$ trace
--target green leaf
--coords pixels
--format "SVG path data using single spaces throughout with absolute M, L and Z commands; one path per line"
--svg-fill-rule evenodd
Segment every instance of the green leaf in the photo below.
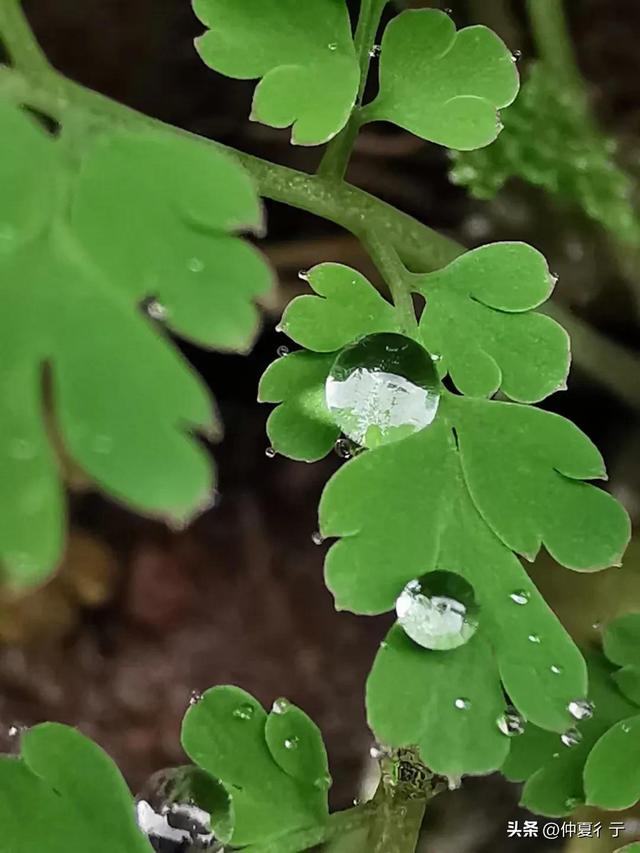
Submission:
M 417 288 L 428 300 L 420 322 L 421 338 L 430 353 L 443 355 L 444 364 L 457 388 L 464 394 L 476 397 L 490 396 L 500 389 L 514 401 L 535 402 L 566 386 L 569 363 L 569 340 L 565 331 L 551 318 L 531 311 L 547 299 L 555 282 L 541 253 L 523 243 L 496 243 L 464 254 L 442 270 L 420 278 Z
M 340 469 L 326 487 L 320 505 L 320 530 L 325 537 L 343 537 L 327 553 L 325 568 L 327 584 L 334 595 L 337 608 L 370 614 L 391 610 L 407 582 L 439 568 L 461 574 L 474 587 L 486 638 L 492 642 L 504 687 L 523 716 L 557 732 L 569 727 L 568 703 L 586 693 L 586 674 L 583 659 L 514 556 L 488 529 L 470 500 L 460 469 L 459 455 L 450 425 L 439 415 L 433 425 L 412 437 L 358 456 Z M 488 671 L 485 679 L 489 689 L 493 689 L 496 676 Z M 525 605 L 519 605 L 513 596 L 525 598 Z M 537 643 L 529 637 L 545 638 Z M 562 671 L 561 679 L 554 669 Z
M 460 446 L 462 466 L 469 491 L 475 504 L 487 523 L 508 547 L 530 559 L 534 559 L 542 543 L 560 564 L 579 571 L 588 571 L 619 564 L 630 537 L 630 521 L 623 507 L 609 494 L 581 481 L 587 479 L 606 478 L 604 464 L 598 450 L 577 427 L 560 416 L 537 409 L 506 403 L 489 402 L 449 397 L 447 402 Z
M 631 701 L 640 706 L 640 666 L 629 665 L 624 667 L 613 674 L 613 679 L 621 692 L 625 696 Z
M 86 154 L 77 173 L 62 139 L 50 138 L 23 109 L 0 105 L 0 135 L 11 140 L 4 153 L 1 171 L 21 178 L 7 181 L 10 195 L 3 199 L 4 239 L 0 253 L 3 311 L 0 329 L 6 353 L 0 372 L 3 407 L 0 431 L 0 498 L 3 510 L 0 526 L 0 558 L 4 580 L 16 588 L 40 581 L 54 568 L 62 553 L 64 508 L 59 473 L 45 424 L 49 423 L 74 461 L 109 494 L 141 511 L 180 525 L 211 502 L 213 482 L 209 456 L 194 438 L 195 432 L 214 438 L 219 432 L 215 412 L 203 385 L 154 320 L 142 312 L 140 302 L 155 297 L 155 308 L 173 331 L 218 348 L 247 347 L 258 320 L 250 299 L 267 286 L 270 277 L 252 249 L 234 235 L 240 227 L 259 228 L 262 216 L 254 191 L 241 170 L 227 159 L 173 136 L 152 133 L 104 135 Z M 24 151 L 33 158 L 29 169 L 43 179 L 40 185 L 24 175 Z M 212 261 L 198 275 L 186 268 L 195 259 Z
M 610 661 L 621 666 L 640 664 L 640 613 L 628 613 L 617 618 L 607 625 L 603 634 L 603 645 L 605 654 Z
M 584 769 L 584 784 L 588 803 L 607 810 L 619 810 L 631 807 L 640 799 L 640 714 L 617 722 L 597 742 L 590 753 Z
M 326 754 L 317 728 L 305 714 L 293 705 L 279 701 L 269 716 L 251 695 L 236 687 L 224 686 L 207 691 L 199 702 L 188 710 L 183 723 L 182 741 L 185 751 L 196 764 L 220 780 L 231 798 L 235 816 L 235 825 L 232 839 L 234 846 L 270 841 L 296 830 L 323 824 L 327 818 L 327 791 L 329 783 Z
M 45 723 L 30 730 L 22 736 L 22 753 L 20 759 L 0 757 L 0 823 L 2 827 L 0 849 L 5 853 L 32 853 L 45 850 L 49 853 L 65 853 L 84 850 L 94 853 L 112 853 L 115 849 L 131 853 L 151 853 L 152 848 L 138 828 L 135 819 L 134 801 L 116 766 L 98 746 L 73 729 L 59 724 Z
M 195 42 L 198 52 L 206 65 L 227 76 L 239 79 L 263 78 L 257 87 L 253 103 L 252 119 L 277 128 L 293 125 L 292 140 L 293 144 L 316 145 L 327 142 L 346 125 L 356 101 L 360 74 L 353 41 L 348 11 L 344 0 L 279 0 L 272 2 L 256 0 L 194 0 L 194 11 L 209 30 Z
M 267 420 L 267 434 L 274 450 L 291 459 L 311 462 L 323 458 L 332 450 L 341 432 L 332 419 L 325 402 L 325 383 L 335 357 L 335 352 L 328 355 L 299 351 L 285 356 L 272 363 L 261 378 L 258 396 L 260 402 L 280 403 Z
M 326 407 L 325 383 L 340 348 L 365 335 L 387 331 L 393 332 L 398 328 L 394 309 L 359 272 L 343 265 L 326 263 L 315 267 L 305 275 L 316 294 L 296 297 L 285 310 L 280 327 L 291 338 L 312 352 L 295 352 L 271 364 L 261 379 L 258 398 L 262 402 L 281 403 L 268 418 L 267 432 L 273 448 L 284 456 L 298 460 L 315 461 L 329 454 L 341 432 Z
M 454 154 L 451 172 L 452 181 L 467 187 L 473 196 L 484 199 L 493 197 L 511 177 L 521 178 L 564 201 L 569 201 L 621 240 L 633 245 L 640 245 L 640 223 L 633 202 L 633 181 L 615 161 L 615 141 L 605 137 L 594 124 L 587 100 L 568 87 L 559 85 L 554 72 L 539 62 L 530 66 L 528 76 L 515 103 L 502 113 L 504 129 L 496 143 L 480 151 Z
M 500 686 L 496 663 L 490 645 L 480 631 L 465 645 L 446 653 L 426 650 L 413 643 L 397 624 L 392 628 L 378 653 L 367 683 L 367 701 L 368 721 L 378 740 L 395 747 L 418 746 L 423 762 L 436 773 L 455 776 L 465 773 L 487 773 L 499 767 L 509 750 L 509 740 L 498 729 L 496 721 L 504 710 L 504 699 Z
M 482 26 L 469 27 L 457 32 L 455 25 L 449 16 L 438 10 L 410 10 L 402 13 L 391 21 L 383 37 L 380 64 L 380 91 L 378 97 L 365 111 L 367 121 L 388 120 L 427 140 L 452 148 L 466 150 L 486 146 L 497 137 L 502 127 L 496 112 L 513 101 L 518 91 L 519 79 L 510 51 L 493 32 Z
M 178 335 L 219 350 L 245 350 L 251 345 L 259 317 L 252 300 L 270 290 L 271 274 L 258 252 L 248 243 L 233 235 L 241 230 L 262 230 L 262 211 L 248 176 L 226 157 L 178 136 L 150 133 L 134 135 L 125 133 L 107 137 L 92 147 L 82 165 L 72 211 L 72 222 L 76 235 L 110 281 L 139 303 L 152 298 L 162 307 L 165 324 Z M 170 235 L 170 239 L 159 239 L 159 235 Z
M 618 849 L 615 853 L 640 853 L 640 843 L 634 843 Z
M 307 295 L 296 297 L 285 310 L 280 327 L 288 336 L 298 343 L 315 352 L 335 352 L 365 334 L 399 331 L 395 310 L 359 272 L 339 264 L 326 263 L 313 268 L 305 276 L 317 296 Z
M 589 676 L 589 697 L 596 707 L 593 716 L 578 725 L 583 739 L 574 747 L 566 747 L 557 736 L 554 743 L 549 733 L 527 730 L 523 736 L 514 741 L 510 756 L 503 770 L 509 778 L 519 780 L 527 779 L 521 798 L 521 804 L 536 813 L 557 817 L 570 813 L 580 804 L 585 802 L 583 775 L 584 766 L 592 749 L 600 737 L 616 722 L 629 716 L 635 709 L 617 690 L 611 678 L 612 668 L 603 656 L 592 651 L 587 657 Z

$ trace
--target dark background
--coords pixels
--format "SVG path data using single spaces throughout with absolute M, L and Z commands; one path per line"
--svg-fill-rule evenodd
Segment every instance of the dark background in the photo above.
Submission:
M 323 548 L 311 544 L 320 489 L 340 462 L 337 458 L 310 466 L 265 457 L 265 409 L 255 402 L 257 380 L 285 340 L 273 330 L 283 306 L 300 288 L 296 272 L 324 260 L 342 261 L 374 274 L 356 241 L 330 224 L 276 204 L 268 204 L 269 235 L 263 245 L 279 273 L 279 288 L 264 309 L 264 326 L 254 352 L 245 358 L 186 350 L 218 399 L 227 437 L 214 451 L 220 473 L 221 504 L 180 534 L 134 516 L 91 491 L 78 472 L 71 472 L 73 532 L 65 564 L 54 582 L 21 602 L 0 599 L 0 747 L 15 749 L 8 727 L 52 719 L 78 725 L 112 754 L 136 792 L 157 769 L 185 761 L 179 746 L 179 724 L 192 691 L 223 683 L 238 683 L 268 705 L 279 695 L 289 696 L 319 723 L 329 747 L 336 807 L 345 807 L 359 792 L 372 740 L 364 719 L 362 685 L 389 621 L 336 613 L 322 579 Z M 34 0 L 25 6 L 38 36 L 54 64 L 71 77 L 158 118 L 272 160 L 312 171 L 320 152 L 289 147 L 288 134 L 247 122 L 253 85 L 222 78 L 200 63 L 191 41 L 202 29 L 184 0 Z M 515 181 L 493 203 L 477 203 L 447 181 L 447 155 L 434 146 L 384 126 L 372 126 L 360 137 L 349 174 L 350 180 L 469 245 L 505 238 L 525 239 L 547 253 L 552 268 L 561 274 L 555 298 L 598 332 L 631 348 L 638 347 L 638 281 L 621 273 L 601 232 L 578 213 Z M 621 157 L 632 174 L 640 168 L 640 4 L 634 0 L 571 0 L 568 4 L 578 58 L 602 126 L 621 140 Z M 635 515 L 639 507 L 638 412 L 621 402 L 611 389 L 618 365 L 608 364 L 599 383 L 577 364 L 567 393 L 549 404 L 576 421 L 602 448 L 613 475 L 611 486 Z M 517 790 L 496 779 L 472 781 L 433 805 L 426 851 L 437 853 L 551 849 L 541 841 L 506 841 L 506 820 L 517 817 Z M 591 623 L 617 608 L 621 597 L 637 595 L 633 551 L 621 580 L 577 579 L 543 560 L 534 570 L 545 593 L 579 640 L 589 636 Z M 458 25 L 481 21 L 496 27 L 525 65 L 534 53 L 521 0 L 448 1 Z

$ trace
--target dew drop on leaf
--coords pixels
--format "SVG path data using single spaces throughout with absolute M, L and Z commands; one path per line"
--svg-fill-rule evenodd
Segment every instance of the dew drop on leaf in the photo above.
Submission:
M 307 270 L 300 270 L 298 273 L 298 278 L 303 281 L 308 282 L 310 277 L 309 276 L 309 271 Z M 277 331 L 280 329 L 276 329 Z
M 320 790 L 326 790 L 330 788 L 333 782 L 332 778 L 328 773 L 317 778 L 313 783 L 314 787 Z
M 534 634 L 530 634 L 528 637 L 529 642 L 533 643 L 534 644 L 540 644 L 541 640 L 539 635 Z
M 379 56 L 381 52 L 381 45 L 377 44 L 372 47 L 369 53 L 370 58 L 374 59 L 378 57 L 380 57 Z
M 335 42 L 328 44 L 328 49 L 333 52 L 334 50 L 335 52 L 338 48 L 338 44 Z
M 293 750 L 297 749 L 299 744 L 299 740 L 297 736 L 293 736 L 284 740 L 284 745 L 287 750 Z
M 336 358 L 326 383 L 326 403 L 335 421 L 345 435 L 361 446 L 372 448 L 405 438 L 429 426 L 436 416 L 440 399 L 440 383 L 434 363 L 429 353 L 415 341 L 396 333 L 380 333 L 366 336 L 343 349 Z
M 471 704 L 470 700 L 463 698 L 457 698 L 454 702 L 454 706 L 459 710 L 467 710 L 470 708 Z
M 164 321 L 167 317 L 167 310 L 165 306 L 161 304 L 157 299 L 150 300 L 146 306 L 146 312 L 151 318 L 157 321 Z
M 550 669 L 552 673 L 558 675 L 562 674 L 563 671 L 561 667 L 557 665 L 551 665 Z
M 563 733 L 561 736 L 561 740 L 564 745 L 565 746 L 570 748 L 580 743 L 582 739 L 582 734 L 575 728 L 571 728 Z
M 621 727 L 622 730 L 625 734 L 630 732 L 631 730 L 631 726 L 628 724 L 624 723 Z
M 335 442 L 334 448 L 336 455 L 341 458 L 346 460 L 351 459 L 354 454 L 354 445 L 348 439 L 340 438 Z
M 512 58 L 514 62 L 518 62 L 521 59 L 522 55 L 522 51 L 519 49 L 515 49 L 512 54 Z
M 313 544 L 319 546 L 323 544 L 324 542 L 324 538 L 320 532 L 319 531 L 315 531 L 312 535 L 311 537 Z
M 525 605 L 529 602 L 530 598 L 530 594 L 523 590 L 522 590 L 511 593 L 510 598 L 514 603 L 521 606 Z
M 270 459 L 272 459 L 276 457 L 277 453 L 275 449 L 270 446 L 265 449 L 265 456 Z
M 289 701 L 285 697 L 280 697 L 273 702 L 272 709 L 272 713 L 279 715 L 283 715 L 289 710 L 291 706 Z
M 253 717 L 254 713 L 254 706 L 248 703 L 244 703 L 234 710 L 233 715 L 236 719 L 239 719 L 243 721 L 248 721 Z
M 579 721 L 590 719 L 593 715 L 595 708 L 594 703 L 586 700 L 573 700 L 568 704 L 567 709 L 571 715 L 575 719 Z
M 476 602 L 473 587 L 461 576 L 445 571 L 435 571 L 427 574 L 408 583 L 396 601 L 396 610 L 398 622 L 408 636 L 420 646 L 433 650 L 447 650 L 456 648 L 464 644 L 473 636 L 478 626 L 478 606 Z
M 196 273 L 201 273 L 205 268 L 205 264 L 200 258 L 194 257 L 189 260 L 188 264 L 188 268 L 191 272 Z
M 509 708 L 497 719 L 497 725 L 500 731 L 508 737 L 512 737 L 522 735 L 525 730 L 525 722 L 521 715 L 513 708 Z
M 203 699 L 202 694 L 199 690 L 195 690 L 191 692 L 189 702 L 189 706 L 193 706 L 199 703 Z
M 286 356 L 290 353 L 290 351 L 288 347 L 284 345 L 278 347 L 276 352 L 278 358 L 282 358 Z

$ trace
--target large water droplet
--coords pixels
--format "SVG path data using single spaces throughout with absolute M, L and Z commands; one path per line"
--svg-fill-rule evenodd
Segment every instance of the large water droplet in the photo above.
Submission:
M 459 710 L 469 710 L 471 704 L 470 700 L 461 697 L 454 700 L 454 704 L 455 708 Z
M 575 746 L 580 743 L 582 739 L 582 735 L 580 731 L 575 728 L 571 728 L 563 733 L 561 736 L 561 741 L 565 746 L 570 748 Z
M 573 700 L 568 704 L 567 709 L 571 715 L 577 720 L 580 721 L 588 719 L 592 717 L 595 709 L 594 703 L 585 699 L 583 700 Z
M 396 602 L 396 611 L 399 623 L 409 637 L 424 648 L 435 650 L 447 650 L 456 648 L 467 642 L 478 628 L 478 606 L 475 600 L 474 590 L 468 582 L 460 576 L 446 571 L 435 571 L 408 583 Z
M 508 737 L 512 737 L 522 735 L 525 730 L 525 722 L 521 715 L 513 708 L 509 708 L 497 719 L 497 725 L 500 731 Z
M 254 715 L 255 710 L 254 706 L 248 703 L 245 703 L 236 708 L 233 713 L 234 717 L 243 721 L 247 721 L 251 719 Z
M 290 701 L 283 697 L 280 697 L 273 702 L 272 709 L 272 713 L 279 715 L 285 714 L 289 710 L 291 706 Z
M 381 333 L 367 336 L 343 349 L 336 359 L 326 383 L 326 403 L 335 421 L 345 434 L 359 445 L 372 448 L 402 439 L 429 426 L 436 416 L 440 398 L 440 383 L 434 363 L 429 353 L 416 342 L 399 334 Z
M 526 591 L 520 590 L 515 592 L 511 593 L 510 598 L 514 603 L 522 606 L 527 604 L 530 599 L 530 594 Z

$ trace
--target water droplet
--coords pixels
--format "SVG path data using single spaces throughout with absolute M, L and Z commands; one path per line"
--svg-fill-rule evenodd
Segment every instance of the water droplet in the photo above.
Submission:
M 299 742 L 299 737 L 293 736 L 284 740 L 284 745 L 287 750 L 294 750 L 298 748 Z
M 194 706 L 202 700 L 203 696 L 201 692 L 197 690 L 193 690 L 190 695 L 189 702 L 189 706 Z
M 623 733 L 628 733 L 631 731 L 631 727 L 629 724 L 625 723 L 623 723 L 621 727 Z
M 565 800 L 565 807 L 571 811 L 575 810 L 579 806 L 583 803 L 579 798 L 570 797 Z
M 24 728 L 16 725 L 12 725 L 8 727 L 7 733 L 8 737 L 12 739 L 18 737 L 23 729 Z
M 188 264 L 188 268 L 190 272 L 197 273 L 201 273 L 205 268 L 205 264 L 200 258 L 194 257 L 189 260 Z
M 309 270 L 303 270 L 305 269 L 298 271 L 298 278 L 304 282 L 308 282 L 310 279 Z
M 593 630 L 597 631 L 601 630 L 602 626 L 602 623 L 598 621 L 597 621 L 592 624 L 592 626 Z
M 380 56 L 381 50 L 381 45 L 377 44 L 372 47 L 372 48 L 369 53 L 370 58 L 374 59 Z
M 461 710 L 467 710 L 470 708 L 471 704 L 470 700 L 463 698 L 457 698 L 454 702 L 455 708 Z
M 540 644 L 541 640 L 539 635 L 535 634 L 530 634 L 528 637 L 529 642 L 536 644 Z
M 380 333 L 367 336 L 344 348 L 335 360 L 326 383 L 326 403 L 335 421 L 345 435 L 361 446 L 372 448 L 405 438 L 429 426 L 436 416 L 440 399 L 440 384 L 436 369 L 429 353 L 415 341 L 396 333 Z
M 328 49 L 331 51 L 336 51 L 338 48 L 338 43 L 334 42 L 333 42 L 328 45 Z
M 552 673 L 557 675 L 562 674 L 563 670 L 561 666 L 555 665 L 551 665 L 550 669 Z
M 334 446 L 334 450 L 337 456 L 343 459 L 348 460 L 353 457 L 355 448 L 353 444 L 349 439 L 341 438 L 336 441 Z
M 232 712 L 234 717 L 243 721 L 247 721 L 251 719 L 254 715 L 255 710 L 254 706 L 248 703 L 246 703 L 241 705 Z
M 583 700 L 573 700 L 568 704 L 567 709 L 573 718 L 579 721 L 590 719 L 593 715 L 595 708 L 594 703 L 585 699 Z
M 290 351 L 288 347 L 284 345 L 278 347 L 276 352 L 278 358 L 282 358 L 286 356 L 290 353 Z
M 167 310 L 165 306 L 161 304 L 158 300 L 152 298 L 146 305 L 146 311 L 149 317 L 160 322 L 166 320 L 167 314 Z
M 512 58 L 514 62 L 518 62 L 521 59 L 522 55 L 522 50 L 518 49 L 515 49 L 512 54 Z
M 443 10 L 445 13 L 446 14 L 451 17 L 453 14 L 453 10 L 454 9 L 446 7 L 448 8 L 444 8 Z
M 451 791 L 459 790 L 462 785 L 462 777 L 458 775 L 446 775 L 447 787 L 450 792 Z
M 312 535 L 311 538 L 314 545 L 319 546 L 323 544 L 325 540 L 321 533 L 319 531 L 315 531 Z
M 277 453 L 277 451 L 272 447 L 270 446 L 265 449 L 265 456 L 270 459 L 272 459 L 276 457 Z
M 530 598 L 530 593 L 524 590 L 521 590 L 511 593 L 510 598 L 513 602 L 519 605 L 525 605 L 529 602 Z
M 497 725 L 500 731 L 508 737 L 512 737 L 522 735 L 525 730 L 525 722 L 522 716 L 513 708 L 509 708 L 497 719 Z
M 464 644 L 473 636 L 478 626 L 478 607 L 476 603 L 473 587 L 461 576 L 446 571 L 435 571 L 408 583 L 396 601 L 396 611 L 399 623 L 408 636 L 422 647 L 434 650 L 446 650 L 456 648 Z
M 110 452 L 113 446 L 113 439 L 107 435 L 102 434 L 94 437 L 93 444 L 93 449 L 95 453 L 106 454 Z
M 389 749 L 379 745 L 375 745 L 370 748 L 369 753 L 371 758 L 376 761 L 379 761 L 389 756 L 390 754 Z
M 22 439 L 16 439 L 11 443 L 10 455 L 17 460 L 27 460 L 32 459 L 35 455 L 35 448 L 32 442 Z
M 333 782 L 332 777 L 328 774 L 316 778 L 313 784 L 315 788 L 322 790 L 326 790 L 330 788 Z
M 582 733 L 575 728 L 571 728 L 563 733 L 561 736 L 561 740 L 564 745 L 565 746 L 570 748 L 580 743 L 582 739 Z
M 272 713 L 279 715 L 285 714 L 291 707 L 291 703 L 284 697 L 280 697 L 273 702 L 272 709 Z

